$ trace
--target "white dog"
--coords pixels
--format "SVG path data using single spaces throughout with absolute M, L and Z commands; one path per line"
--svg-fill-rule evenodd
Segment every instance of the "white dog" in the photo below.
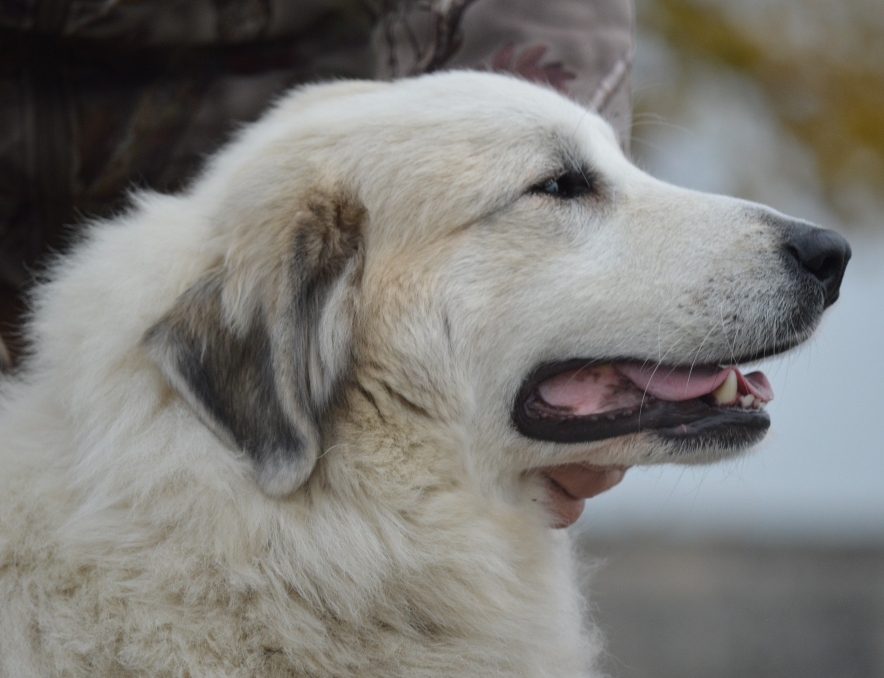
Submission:
M 710 462 L 741 451 L 762 437 L 769 422 L 762 405 L 773 396 L 762 373 L 743 375 L 735 365 L 788 349 L 807 338 L 837 293 L 850 250 L 842 239 L 749 203 L 675 188 L 648 177 L 625 160 L 605 122 L 554 92 L 503 76 L 460 71 L 389 84 L 351 81 L 296 90 L 213 158 L 199 180 L 182 195 L 139 194 L 129 214 L 96 225 L 72 255 L 59 261 L 35 297 L 29 364 L 3 385 L 0 406 L 0 675 L 28 676 L 589 677 L 599 641 L 584 620 L 566 531 L 550 529 L 579 516 L 586 466 L 621 469 L 635 464 Z

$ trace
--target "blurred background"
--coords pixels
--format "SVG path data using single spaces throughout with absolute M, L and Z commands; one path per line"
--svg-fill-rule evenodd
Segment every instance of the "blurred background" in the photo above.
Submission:
M 616 678 L 884 677 L 884 407 L 876 392 L 884 377 L 884 4 L 875 0 L 637 0 L 637 48 L 633 85 L 636 109 L 632 146 L 637 162 L 657 177 L 688 187 L 753 199 L 842 232 L 851 242 L 854 254 L 840 296 L 813 342 L 790 355 L 760 364 L 774 386 L 776 399 L 769 407 L 773 423 L 768 439 L 753 455 L 715 467 L 632 469 L 618 488 L 590 501 L 577 527 L 588 555 L 603 558 L 592 579 L 593 612 L 610 638 L 606 669 Z

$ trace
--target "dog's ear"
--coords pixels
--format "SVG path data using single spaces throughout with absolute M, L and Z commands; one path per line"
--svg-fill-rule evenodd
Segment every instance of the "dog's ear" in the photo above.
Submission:
M 294 216 L 290 205 L 278 215 L 264 213 L 263 219 L 247 228 L 237 228 L 238 242 L 233 243 L 227 256 L 181 295 L 173 307 L 145 336 L 146 349 L 175 389 L 198 415 L 225 443 L 249 455 L 254 465 L 257 482 L 267 495 L 277 498 L 290 494 L 308 478 L 320 453 L 321 422 L 351 361 L 352 296 L 361 276 L 364 210 L 354 199 L 315 194 Z

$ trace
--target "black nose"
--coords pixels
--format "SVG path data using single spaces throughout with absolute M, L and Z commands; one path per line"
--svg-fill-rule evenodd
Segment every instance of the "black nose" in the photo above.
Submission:
M 840 287 L 847 264 L 851 256 L 851 249 L 847 241 L 835 232 L 802 224 L 793 223 L 788 226 L 784 246 L 787 253 L 797 264 L 802 275 L 809 276 L 823 286 L 825 297 L 825 307 L 829 306 L 837 300 Z

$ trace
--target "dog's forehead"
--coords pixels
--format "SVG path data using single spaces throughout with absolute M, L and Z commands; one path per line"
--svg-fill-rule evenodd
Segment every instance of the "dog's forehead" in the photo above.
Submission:
M 323 97 L 301 109 L 310 127 L 318 126 L 335 136 L 342 133 L 351 138 L 363 153 L 374 147 L 406 150 L 419 144 L 423 153 L 461 153 L 467 145 L 472 160 L 481 161 L 484 152 L 491 159 L 499 159 L 501 153 L 518 156 L 520 161 L 544 163 L 549 155 L 574 154 L 604 155 L 619 154 L 618 140 L 611 126 L 597 115 L 553 90 L 512 77 L 482 72 L 454 71 L 400 81 L 376 87 L 359 86 L 350 91 L 341 86 L 342 97 Z
M 479 220 L 514 201 L 533 185 L 576 165 L 604 171 L 625 162 L 612 128 L 598 116 L 550 89 L 507 76 L 488 73 L 459 71 L 388 83 L 355 81 L 314 86 L 294 92 L 276 106 L 262 122 L 249 128 L 215 165 L 205 184 L 223 196 L 224 206 L 253 205 L 256 196 L 269 196 L 280 213 L 290 210 L 307 187 L 324 186 L 326 191 L 341 187 L 359 199 L 372 217 L 366 232 L 389 242 L 422 242 Z M 408 229 L 401 228 L 402 214 L 408 215 Z
M 450 135 L 464 134 L 491 141 L 498 147 L 503 144 L 514 149 L 546 150 L 553 144 L 577 150 L 576 146 L 617 143 L 612 128 L 596 114 L 582 107 L 553 90 L 515 78 L 486 73 L 454 72 L 407 82 L 402 88 L 403 110 L 402 123 L 413 120 L 416 125 L 437 124 Z
M 461 71 L 397 82 L 387 89 L 360 95 L 349 109 L 359 116 L 360 126 L 349 125 L 356 141 L 350 148 L 364 149 L 367 155 L 377 151 L 371 161 L 378 172 L 384 167 L 408 164 L 418 174 L 440 177 L 446 182 L 481 181 L 488 196 L 504 194 L 576 163 L 603 169 L 611 160 L 618 164 L 623 157 L 614 129 L 599 116 L 551 89 L 511 77 L 488 73 Z

